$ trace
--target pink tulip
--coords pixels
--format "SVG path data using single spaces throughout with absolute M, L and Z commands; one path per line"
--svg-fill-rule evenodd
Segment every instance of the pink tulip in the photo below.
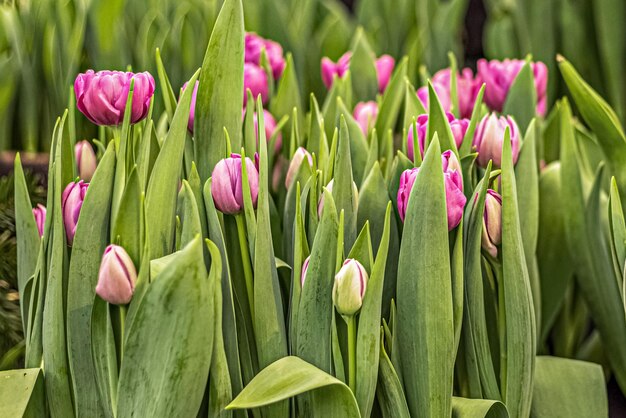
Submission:
M 484 214 L 483 215 L 483 225 L 481 239 L 482 248 L 486 251 L 493 257 L 497 257 L 498 251 L 497 246 L 501 244 L 502 230 L 502 197 L 498 193 L 491 189 L 488 189 L 486 194 Z
M 263 111 L 264 117 L 264 127 L 266 139 L 269 142 L 272 136 L 276 130 L 276 121 L 272 114 L 268 110 L 264 109 Z M 282 147 L 282 135 L 279 131 L 276 138 L 274 151 L 276 154 L 279 153 Z M 257 114 L 255 111 L 253 117 L 255 135 L 258 145 L 258 119 Z M 242 118 L 245 118 L 246 109 L 244 108 L 242 111 Z
M 148 72 L 138 73 L 114 71 L 100 71 L 96 73 L 92 69 L 86 72 L 79 74 L 74 83 L 77 108 L 92 122 L 97 125 L 114 126 L 122 124 L 131 81 L 134 79 L 134 85 L 130 123 L 136 123 L 146 118 L 155 87 L 154 79 Z
M 120 305 L 127 304 L 131 301 L 134 291 L 137 275 L 136 269 L 131 259 L 125 250 L 121 246 L 110 244 L 105 251 L 101 263 L 99 271 L 96 292 L 102 299 L 112 304 Z
M 269 89 L 267 75 L 264 69 L 252 63 L 244 63 L 244 87 L 243 106 L 245 106 L 247 102 L 247 90 L 250 90 L 255 100 L 260 94 L 263 104 L 267 103 L 269 94 Z
M 464 68 L 461 73 L 457 77 L 457 92 L 459 107 L 459 113 L 462 118 L 471 118 L 474 106 L 482 84 L 482 78 L 478 75 L 474 76 L 471 68 Z M 447 68 L 437 72 L 432 78 L 432 82 L 440 87 L 441 92 L 443 96 L 443 89 L 446 89 L 449 102 L 451 96 L 450 91 L 451 83 L 450 79 L 451 70 Z M 439 93 L 436 88 L 437 93 Z
M 451 109 L 451 103 L 450 98 L 449 87 L 440 83 L 432 82 L 433 88 L 441 104 L 444 111 L 448 113 Z M 429 97 L 428 86 L 422 86 L 417 91 L 417 95 L 420 101 L 426 110 L 430 109 L 429 108 Z
M 41 204 L 36 204 L 38 205 L 34 208 L 32 210 L 40 237 L 42 237 L 44 233 L 44 229 L 46 216 L 46 207 Z
M 463 210 L 467 199 L 463 193 L 463 182 L 460 170 L 460 165 L 454 154 L 448 150 L 442 154 L 442 167 L 444 171 L 444 180 L 446 199 L 448 231 L 451 231 L 459 225 L 463 214 Z M 420 167 L 416 168 L 405 170 L 400 177 L 400 185 L 398 191 L 397 200 L 398 210 L 401 220 L 404 221 L 409 201 L 410 194 L 414 183 L 419 173 Z
M 367 102 L 361 102 L 357 103 L 355 107 L 353 112 L 353 116 L 360 126 L 363 133 L 367 136 L 370 127 L 373 127 L 376 121 L 378 114 L 378 104 L 374 101 L 369 101 Z
M 450 125 L 457 149 L 461 146 L 463 140 L 466 132 L 469 126 L 469 120 L 465 119 L 456 119 L 453 114 L 446 112 L 446 116 Z M 428 124 L 428 115 L 425 114 L 419 115 L 416 121 L 416 125 L 418 134 L 418 143 L 421 156 L 423 157 Z M 413 129 L 413 124 L 410 125 L 407 137 L 407 151 L 408 157 L 412 160 L 414 160 L 414 151 L 413 146 L 414 142 Z
M 212 173 L 212 178 L 211 191 L 214 202 L 217 209 L 226 214 L 237 214 L 241 212 L 244 206 L 242 180 L 242 160 L 240 155 L 232 153 L 231 157 L 220 160 L 216 165 Z M 258 172 L 252 160 L 246 157 L 245 162 L 253 207 L 256 208 L 258 195 L 259 183 Z
M 520 139 L 519 128 L 513 119 L 509 116 L 502 116 L 498 117 L 494 112 L 488 115 L 485 115 L 477 127 L 474 136 L 473 145 L 478 152 L 477 162 L 482 167 L 486 167 L 489 161 L 492 160 L 495 167 L 500 167 L 501 163 L 502 149 L 505 131 L 507 127 L 509 128 L 512 150 L 513 163 L 517 163 L 520 145 Z
M 261 52 L 264 48 L 273 74 L 273 78 L 277 80 L 280 78 L 284 70 L 286 64 L 283 55 L 283 49 L 279 43 L 263 38 L 252 32 L 247 32 L 245 36 L 245 62 L 261 65 Z
M 379 89 L 379 93 L 383 93 L 386 89 L 391 77 L 393 71 L 395 66 L 395 62 L 394 58 L 387 54 L 381 56 L 376 60 L 375 64 L 377 72 L 377 76 Z
M 294 154 L 292 158 L 286 175 L 285 184 L 286 189 L 290 188 L 302 164 L 305 159 L 311 168 L 314 162 L 311 155 L 304 147 L 299 147 Z
M 336 63 L 326 57 L 322 57 L 321 66 L 322 79 L 327 89 L 329 89 L 332 87 L 333 81 L 335 74 L 338 78 L 342 78 L 345 74 L 348 71 L 351 57 L 351 52 L 345 52 L 339 59 Z
M 494 60 L 488 61 L 481 58 L 478 62 L 478 74 L 486 85 L 484 98 L 486 103 L 489 108 L 495 111 L 501 112 L 506 101 L 508 93 L 515 79 L 526 62 L 523 60 L 515 60 L 506 59 L 502 61 Z M 540 62 L 533 63 L 531 65 L 534 77 L 535 87 L 537 94 L 537 113 L 544 117 L 547 103 L 547 81 L 548 73 L 547 68 L 544 63 Z
M 68 246 L 72 245 L 80 212 L 89 184 L 81 180 L 76 183 L 73 182 L 67 185 L 62 194 L 62 208 L 64 223 Z
M 190 107 L 190 110 L 187 127 L 190 134 L 193 134 L 194 128 L 195 111 L 197 95 L 199 81 L 195 81 L 194 88 L 192 95 Z M 188 82 L 185 82 L 182 87 L 183 92 L 187 88 Z M 182 92 L 181 94 L 182 97 Z
M 75 146 L 75 158 L 79 177 L 83 180 L 87 182 L 91 181 L 92 178 L 97 166 L 97 161 L 95 153 L 92 146 L 88 141 L 84 140 L 76 143 Z

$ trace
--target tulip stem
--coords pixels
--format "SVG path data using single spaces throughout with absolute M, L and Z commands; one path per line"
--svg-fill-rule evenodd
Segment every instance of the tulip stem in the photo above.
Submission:
M 343 317 L 347 325 L 348 339 L 348 382 L 349 386 L 353 393 L 356 393 L 356 315 L 352 315 Z
M 254 304 L 253 277 L 249 250 L 246 235 L 244 221 L 244 215 L 239 214 L 235 216 L 239 238 L 239 242 L 245 279 L 247 292 L 251 315 L 254 319 Z

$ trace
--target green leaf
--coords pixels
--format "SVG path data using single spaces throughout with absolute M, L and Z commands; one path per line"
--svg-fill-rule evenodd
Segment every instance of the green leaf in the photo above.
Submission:
M 417 95 L 416 90 L 406 77 L 405 80 L 405 99 L 404 116 L 403 127 L 407 129 L 410 125 L 413 119 L 418 117 L 419 115 L 428 113 L 427 111 L 419 99 Z
M 350 150 L 350 137 L 345 119 L 341 118 L 339 137 L 335 162 L 333 190 L 333 196 L 338 213 L 343 210 L 345 218 L 344 241 L 344 247 L 346 254 L 352 246 L 356 238 L 356 229 L 358 197 L 353 187 L 352 166 Z
M 232 135 L 232 145 L 234 149 L 240 149 L 242 145 L 241 134 L 241 103 L 237 98 L 242 98 L 243 86 L 244 48 L 244 20 L 241 0 L 226 0 L 223 5 L 215 23 L 203 62 L 199 85 L 194 119 L 195 153 L 199 173 L 202 180 L 207 179 L 218 161 L 226 155 L 226 143 L 221 140 L 224 128 Z M 178 107 L 189 109 L 189 104 L 184 105 L 182 100 Z M 195 81 L 188 83 L 194 85 Z
M 378 81 L 375 63 L 375 54 L 368 42 L 363 28 L 359 27 L 356 32 L 351 49 L 352 55 L 350 61 L 350 70 L 352 81 L 353 89 L 356 101 L 366 101 L 375 98 L 378 91 Z
M 114 418 L 117 405 L 118 373 L 118 357 L 116 351 L 116 345 L 111 316 L 108 303 L 99 297 L 95 295 L 92 306 L 91 327 L 91 353 L 93 364 L 94 376 L 99 398 L 100 404 L 106 418 Z M 137 286 L 134 297 L 136 301 L 138 297 L 138 290 Z M 127 316 L 127 325 L 131 325 L 130 316 Z
M 355 396 L 359 405 L 361 416 L 370 417 L 376 391 L 380 343 L 380 327 L 386 262 L 389 245 L 391 211 L 393 206 L 388 201 L 385 217 L 383 234 L 376 258 L 372 268 L 359 317 L 356 353 L 356 371 L 357 375 Z
M 503 114 L 513 115 L 521 131 L 525 132 L 536 113 L 537 99 L 537 95 L 534 83 L 534 78 L 529 58 L 519 72 L 509 90 L 503 109 Z
M 428 83 L 429 99 L 429 106 L 427 130 L 427 137 L 425 143 L 426 148 L 432 139 L 436 132 L 440 140 L 442 150 L 452 150 L 458 159 L 458 152 L 447 116 L 431 83 Z M 417 149 L 415 151 L 417 154 Z
M 168 120 L 171 121 L 173 117 L 175 110 L 177 106 L 176 101 L 176 97 L 174 93 L 168 76 L 165 69 L 161 57 L 160 50 L 158 47 L 156 50 L 156 60 L 157 72 L 162 95 Z
M 486 84 L 483 84 L 480 89 L 476 99 L 469 125 L 460 148 L 459 151 L 461 158 L 463 158 L 472 152 L 472 144 L 475 130 L 477 125 L 480 121 L 481 116 L 482 112 L 483 97 L 485 89 Z
M 119 211 L 124 216 L 118 216 L 115 220 L 115 224 L 112 229 L 111 236 L 111 241 L 123 247 L 132 259 L 137 267 L 140 263 L 140 255 L 143 247 L 142 238 L 143 222 L 142 215 L 142 194 L 137 165 L 131 171 L 130 175 L 120 202 Z
M 381 343 L 378 378 L 378 384 L 376 387 L 377 398 L 384 418 L 410 418 L 410 415 L 402 385 L 397 375 L 393 365 L 386 352 L 384 345 Z
M 383 133 L 395 127 L 400 111 L 404 97 L 404 88 L 407 71 L 408 58 L 404 57 L 396 68 L 384 93 L 381 101 L 378 115 L 375 126 L 377 131 Z M 414 94 L 416 99 L 418 97 Z
M 286 63 L 285 68 L 278 84 L 277 94 L 272 99 L 270 106 L 271 113 L 277 118 L 281 118 L 286 115 L 290 115 L 294 108 L 303 110 L 300 89 L 291 52 L 286 54 Z M 298 120 L 298 125 L 302 125 L 302 120 Z
M 402 375 L 405 386 L 413 389 L 406 393 L 411 416 L 450 416 L 451 409 L 454 357 L 454 328 L 446 204 L 439 141 L 435 136 L 428 149 L 410 195 L 405 221 L 399 257 L 397 292 L 398 322 L 403 331 L 398 334 L 398 349 L 401 357 Z
M 34 418 L 46 416 L 43 376 L 41 369 L 37 368 L 0 371 L 0 416 L 13 417 Z
M 531 417 L 565 416 L 573 418 L 582 418 L 594 416 L 601 417 L 609 416 L 607 395 L 603 371 L 600 365 L 571 359 L 545 356 L 537 357 L 532 407 L 530 413 Z
M 180 217 L 182 225 L 181 239 L 177 246 L 184 247 L 194 239 L 198 235 L 202 236 L 202 230 L 199 213 L 195 197 L 187 180 L 183 180 L 182 183 Z
M 146 196 L 146 223 L 150 225 L 147 238 L 151 246 L 149 255 L 150 259 L 159 258 L 172 252 L 174 240 L 176 201 L 184 148 L 187 134 L 187 125 L 190 109 L 190 105 L 193 89 L 185 90 L 176 109 L 169 131 L 157 158 L 148 184 Z M 199 73 L 198 70 L 189 81 L 189 85 L 194 85 Z
M 98 416 L 102 415 L 102 407 L 99 403 L 96 386 L 94 364 L 92 360 L 92 326 L 91 322 L 93 305 L 101 258 L 108 243 L 109 233 L 110 211 L 112 201 L 113 181 L 116 160 L 114 146 L 111 142 L 94 174 L 87 191 L 78 222 L 74 239 L 68 277 L 67 312 L 67 331 L 69 364 L 74 392 L 74 403 L 77 415 Z
M 371 273 L 374 262 L 369 225 L 370 224 L 366 222 L 358 236 L 355 242 L 346 258 L 350 259 L 354 259 L 358 261 L 362 264 L 366 271 Z M 344 261 L 342 257 L 341 264 Z
M 457 397 L 452 397 L 452 418 L 508 418 L 509 415 L 505 406 L 500 401 L 485 399 L 469 399 Z
M 359 125 L 346 107 L 341 98 L 337 98 L 337 115 L 340 127 L 341 125 L 341 117 L 343 117 L 347 125 L 350 141 L 350 157 L 352 165 L 352 172 L 353 178 L 356 184 L 360 184 L 365 173 L 365 166 L 367 162 L 368 154 L 368 142 Z
M 200 407 L 209 371 L 213 342 L 214 289 L 208 280 L 204 264 L 200 237 L 196 237 L 150 284 L 130 328 L 120 369 L 117 417 L 132 417 L 139 413 L 154 416 L 194 416 Z M 172 310 L 177 306 L 186 306 L 185 310 Z
M 502 398 L 512 417 L 525 417 L 529 415 L 532 393 L 536 340 L 536 328 L 529 274 L 527 270 L 521 231 L 517 193 L 511 149 L 510 132 L 507 127 L 505 134 L 502 157 L 502 172 L 501 176 L 502 190 L 502 281 L 498 284 L 499 288 L 500 319 L 501 341 L 500 380 Z
M 612 242 L 611 248 L 616 271 L 618 277 L 622 277 L 626 258 L 626 224 L 616 181 L 614 177 L 611 180 L 609 207 L 610 230 L 611 234 Z
M 255 408 L 272 404 L 309 391 L 314 391 L 317 400 L 315 412 L 324 417 L 333 418 L 359 418 L 360 416 L 357 403 L 349 388 L 342 382 L 303 360 L 297 357 L 289 356 L 276 361 L 259 373 L 250 383 L 231 403 L 227 408 L 232 409 L 244 409 Z

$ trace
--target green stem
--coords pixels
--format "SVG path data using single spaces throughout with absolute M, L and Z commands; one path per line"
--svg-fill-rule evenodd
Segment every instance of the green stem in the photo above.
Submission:
M 349 359 L 348 368 L 348 382 L 349 386 L 353 393 L 356 393 L 356 315 L 351 315 L 349 316 L 345 316 L 343 317 L 347 325 L 348 339 L 348 361 Z
M 249 251 L 247 243 L 245 224 L 245 220 L 242 213 L 237 215 L 235 215 L 239 239 L 240 248 L 245 279 L 246 286 L 251 314 L 254 318 L 254 308 L 253 277 Z

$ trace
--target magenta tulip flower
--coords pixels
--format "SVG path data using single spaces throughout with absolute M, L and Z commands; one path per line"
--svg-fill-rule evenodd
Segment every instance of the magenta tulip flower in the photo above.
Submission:
M 124 249 L 120 246 L 111 244 L 106 248 L 101 262 L 96 289 L 96 293 L 104 300 L 112 304 L 120 305 L 127 304 L 131 301 L 134 292 L 137 275 L 136 269 L 130 257 Z
M 498 251 L 497 246 L 501 244 L 502 234 L 502 197 L 498 193 L 491 189 L 488 189 L 486 195 L 484 212 L 483 217 L 483 226 L 481 240 L 482 248 L 486 251 L 493 257 L 497 257 Z
M 238 214 L 243 210 L 244 206 L 242 180 L 242 159 L 240 155 L 232 153 L 231 157 L 220 160 L 216 165 L 212 173 L 212 178 L 211 191 L 214 202 L 217 209 L 226 214 Z M 259 185 L 259 179 L 258 172 L 252 160 L 246 157 L 245 162 L 253 206 L 256 208 Z
M 526 62 L 523 60 L 512 60 L 506 59 L 502 61 L 494 60 L 488 61 L 481 58 L 478 62 L 478 73 L 481 78 L 486 84 L 484 99 L 488 107 L 495 111 L 501 112 L 506 101 L 508 93 L 515 79 Z M 537 94 L 537 113 L 544 117 L 547 103 L 547 81 L 548 73 L 547 68 L 543 62 L 533 62 L 531 65 L 535 81 L 535 87 Z
M 34 208 L 32 210 L 35 220 L 36 225 L 39 233 L 39 236 L 42 237 L 44 233 L 44 229 L 46 216 L 46 207 L 41 204 L 36 204 L 38 205 Z
M 134 85 L 130 123 L 136 123 L 145 118 L 147 115 L 151 99 L 154 93 L 155 85 L 154 79 L 148 72 L 138 73 L 114 71 L 100 71 L 96 73 L 92 69 L 77 76 L 74 85 L 77 107 L 93 124 L 108 126 L 116 126 L 122 124 L 131 81 L 134 79 Z
M 460 165 L 454 154 L 448 150 L 442 154 L 442 167 L 444 171 L 444 182 L 446 198 L 447 216 L 448 230 L 450 231 L 457 227 L 462 219 L 463 211 L 466 202 L 466 198 L 463 192 L 463 182 L 460 170 Z M 405 170 L 400 177 L 400 183 L 397 196 L 397 200 L 398 210 L 401 220 L 404 221 L 409 201 L 410 194 L 414 183 L 419 173 L 419 168 Z
M 360 126 L 363 133 L 367 136 L 370 128 L 374 126 L 378 115 L 378 104 L 374 101 L 370 101 L 366 102 L 361 102 L 357 103 L 355 107 L 353 112 L 353 116 Z
M 196 101 L 199 82 L 200 81 L 196 81 L 194 85 L 194 89 L 192 95 L 190 107 L 190 110 L 187 127 L 190 134 L 193 134 L 194 129 L 195 111 Z M 182 87 L 182 91 L 184 91 L 189 83 L 185 82 Z M 181 91 L 181 97 L 182 93 Z
M 311 168 L 313 164 L 313 160 L 311 155 L 304 147 L 299 147 L 294 154 L 289 165 L 288 170 L 286 175 L 285 184 L 286 189 L 290 188 L 303 162 L 306 161 Z
M 509 116 L 502 116 L 498 117 L 494 112 L 488 115 L 485 115 L 477 127 L 474 136 L 473 145 L 478 152 L 477 162 L 482 167 L 486 167 L 489 161 L 492 160 L 495 167 L 500 167 L 501 163 L 502 149 L 505 131 L 507 127 L 509 128 L 512 150 L 513 164 L 517 162 L 520 146 L 520 139 L 519 128 L 513 119 Z
M 394 58 L 387 54 L 381 56 L 377 59 L 375 63 L 377 74 L 379 93 L 383 93 L 386 89 L 391 77 L 393 71 L 395 66 L 395 62 Z
M 463 140 L 469 126 L 469 120 L 465 119 L 456 119 L 452 113 L 446 111 L 446 116 L 448 120 L 457 148 L 461 146 Z M 428 124 L 428 115 L 422 114 L 417 117 L 416 124 L 418 135 L 418 143 L 420 151 L 420 155 L 423 157 Z M 408 157 L 412 160 L 414 160 L 414 145 L 413 124 L 410 125 L 407 137 L 407 151 Z
M 279 79 L 283 72 L 286 64 L 283 55 L 283 49 L 279 43 L 263 38 L 252 32 L 247 32 L 245 36 L 245 52 L 244 56 L 245 62 L 261 65 L 261 52 L 264 48 L 270 65 L 274 79 Z
M 267 74 L 264 69 L 257 65 L 250 63 L 244 63 L 244 88 L 243 105 L 245 106 L 247 102 L 247 90 L 250 90 L 255 100 L 260 94 L 263 104 L 267 103 L 269 94 Z
M 437 82 L 431 81 L 436 94 L 441 104 L 444 111 L 448 113 L 451 109 L 451 103 L 449 89 L 449 85 L 445 85 Z M 428 86 L 422 86 L 417 91 L 417 95 L 420 101 L 426 110 L 430 109 L 429 108 L 429 97 Z
M 264 120 L 264 127 L 266 139 L 269 142 L 276 129 L 277 124 L 275 119 L 271 113 L 265 109 L 263 110 Z M 274 151 L 276 154 L 279 153 L 282 147 L 282 134 L 278 131 L 275 143 Z M 254 129 L 256 137 L 257 143 L 258 145 L 258 119 L 256 110 L 253 115 Z M 244 108 L 242 111 L 242 118 L 245 118 L 246 109 Z
M 72 245 L 80 212 L 89 184 L 81 180 L 76 183 L 73 182 L 67 185 L 62 194 L 62 208 L 64 223 L 68 246 Z
M 97 166 L 97 159 L 93 148 L 89 142 L 85 140 L 75 143 L 75 158 L 79 177 L 83 180 L 87 182 L 91 181 L 92 178 Z
M 333 81 L 335 74 L 338 78 L 342 78 L 349 69 L 349 67 L 351 56 L 351 52 L 345 52 L 339 59 L 336 63 L 326 57 L 323 57 L 321 63 L 321 69 L 322 79 L 327 89 L 329 89 L 332 87 Z
M 474 76 L 471 68 L 464 68 L 461 73 L 457 75 L 457 93 L 459 105 L 459 113 L 462 118 L 471 118 L 474 106 L 482 84 L 482 78 L 478 75 Z M 437 72 L 432 78 L 433 84 L 439 86 L 439 91 L 435 88 L 437 93 L 441 92 L 442 97 L 444 95 L 443 90 L 447 91 L 448 102 L 451 102 L 450 85 L 451 87 L 451 70 L 447 68 Z

